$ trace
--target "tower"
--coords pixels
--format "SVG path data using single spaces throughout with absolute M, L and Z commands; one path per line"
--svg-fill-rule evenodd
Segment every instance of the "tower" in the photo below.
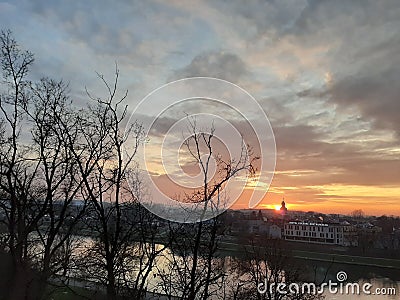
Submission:
M 288 208 L 287 210 L 286 204 L 284 200 L 284 198 L 282 202 L 281 201 L 281 206 L 280 211 L 282 215 L 286 215 Z

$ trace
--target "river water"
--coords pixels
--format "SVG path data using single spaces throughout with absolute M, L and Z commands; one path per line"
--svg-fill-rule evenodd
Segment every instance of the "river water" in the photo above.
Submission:
M 327 300 L 357 299 L 356 300 L 400 299 L 400 270 L 391 268 L 366 267 L 362 266 L 346 264 L 330 263 L 310 260 L 298 259 L 296 261 L 301 267 L 306 275 L 305 282 L 309 282 L 324 283 L 328 284 L 329 282 L 336 283 L 338 288 L 335 293 L 335 288 L 330 292 L 327 285 L 323 294 Z M 148 278 L 148 288 L 153 291 L 160 292 L 162 291 L 157 287 L 160 282 L 157 276 L 152 276 L 156 274 L 155 267 Z M 165 249 L 162 256 L 156 260 L 159 267 L 167 263 L 171 259 L 167 257 L 171 254 L 169 249 Z M 79 237 L 81 250 L 93 242 L 92 238 L 84 237 Z M 348 288 L 348 293 L 346 293 L 346 284 L 358 285 L 359 293 L 353 293 L 350 285 Z M 345 276 L 345 280 L 341 281 L 338 280 L 339 273 Z M 229 265 L 230 256 L 224 257 Z M 340 281 L 342 284 L 342 289 L 340 289 Z
M 396 299 L 400 299 L 400 270 L 391 268 L 368 267 L 348 264 L 333 264 L 324 262 L 299 260 L 307 270 L 310 280 L 316 278 L 318 283 L 324 282 L 327 283 L 330 281 L 338 284 L 337 291 L 333 288 L 331 293 L 328 288 L 324 288 L 324 292 L 325 299 L 330 300 L 354 299 L 361 300 Z M 356 284 L 354 290 L 355 291 L 359 290 L 359 294 L 352 292 L 353 290 L 350 284 Z M 340 282 L 342 283 L 342 291 L 340 288 Z M 346 293 L 346 285 L 349 284 L 347 288 L 348 293 Z M 340 276 L 345 275 L 345 280 Z M 338 276 L 342 281 L 339 281 Z

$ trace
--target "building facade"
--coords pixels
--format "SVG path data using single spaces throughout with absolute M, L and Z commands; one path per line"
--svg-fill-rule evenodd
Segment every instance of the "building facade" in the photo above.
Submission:
M 337 224 L 316 223 L 300 222 L 289 222 L 284 225 L 284 239 L 290 241 L 295 241 L 302 242 L 323 244 L 336 245 L 344 245 L 344 234 L 343 225 Z

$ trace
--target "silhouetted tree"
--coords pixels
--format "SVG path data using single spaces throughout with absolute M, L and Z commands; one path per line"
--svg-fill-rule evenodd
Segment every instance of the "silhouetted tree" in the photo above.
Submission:
M 273 300 L 286 299 L 319 299 L 324 297 L 318 294 L 314 291 L 302 290 L 301 285 L 304 280 L 303 273 L 298 265 L 293 261 L 290 250 L 284 248 L 280 240 L 274 239 L 264 239 L 259 241 L 249 240 L 247 245 L 243 247 L 245 253 L 243 257 L 234 260 L 232 273 L 236 273 L 236 283 L 231 290 L 230 298 L 235 299 Z M 288 291 L 288 286 L 293 283 L 297 283 L 300 288 L 294 293 Z M 284 283 L 287 289 L 281 289 L 277 286 Z M 314 287 L 318 288 L 316 283 Z
M 66 131 L 70 131 L 73 126 L 69 117 L 70 110 L 65 83 L 43 78 L 39 83 L 32 83 L 27 80 L 28 72 L 33 62 L 33 54 L 28 51 L 22 51 L 12 36 L 11 31 L 2 31 L 0 35 L 1 56 L 0 58 L 3 75 L 4 88 L 0 100 L 0 109 L 2 113 L 2 123 L 0 154 L 0 190 L 1 198 L 0 207 L 4 216 L 3 221 L 7 229 L 5 236 L 6 249 L 10 255 L 13 263 L 13 271 L 10 277 L 9 294 L 5 296 L 11 299 L 35 299 L 40 297 L 49 278 L 66 268 L 71 249 L 71 235 L 78 219 L 83 210 L 75 213 L 76 220 L 71 221 L 72 200 L 79 193 L 81 186 L 75 171 L 75 160 L 65 143 Z M 66 122 L 62 125 L 58 120 L 62 119 Z
M 142 194 L 142 189 L 134 160 L 135 156 L 144 137 L 141 124 L 133 123 L 129 128 L 125 128 L 127 107 L 123 102 L 127 95 L 126 92 L 120 99 L 116 99 L 119 72 L 116 68 L 115 81 L 111 86 L 100 74 L 99 76 L 108 91 L 107 99 L 102 99 L 88 94 L 92 102 L 87 110 L 82 111 L 79 120 L 79 133 L 78 140 L 82 141 L 84 152 L 80 148 L 74 149 L 74 137 L 67 137 L 78 164 L 78 168 L 84 184 L 83 194 L 88 203 L 88 226 L 93 240 L 87 246 L 82 256 L 80 272 L 87 278 L 103 283 L 106 287 L 107 297 L 114 300 L 119 296 L 133 297 L 138 299 L 143 296 L 146 289 L 146 280 L 150 273 L 156 257 L 163 249 L 154 244 L 156 231 L 154 217 L 138 204 Z M 131 187 L 126 186 L 129 178 L 131 183 Z
M 198 128 L 196 118 L 187 117 L 190 136 L 184 143 L 188 154 L 200 167 L 202 174 L 202 186 L 191 193 L 185 195 L 182 201 L 194 203 L 200 207 L 199 222 L 189 225 L 174 225 L 170 227 L 170 234 L 172 251 L 169 255 L 169 265 L 159 272 L 163 280 L 162 287 L 164 292 L 171 295 L 171 287 L 178 296 L 184 299 L 208 299 L 212 296 L 216 297 L 217 286 L 221 284 L 224 276 L 222 260 L 215 258 L 220 234 L 219 230 L 221 226 L 218 217 L 205 221 L 207 209 L 219 210 L 218 204 L 223 205 L 224 187 L 229 180 L 239 175 L 254 173 L 253 163 L 257 159 L 241 140 L 241 151 L 239 157 L 224 157 L 215 150 L 216 139 L 214 127 L 208 128 Z M 211 173 L 211 161 L 215 159 L 216 169 L 214 177 Z M 213 198 L 218 198 L 217 204 L 213 202 Z

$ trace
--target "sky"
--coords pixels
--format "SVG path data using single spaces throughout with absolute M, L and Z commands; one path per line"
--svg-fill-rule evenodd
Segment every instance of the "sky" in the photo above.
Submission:
M 107 1 L 103 0 L 49 1 L 16 0 L 12 1 L 0 1 L 0 29 L 11 29 L 19 44 L 35 54 L 35 64 L 31 71 L 31 78 L 48 76 L 69 82 L 72 97 L 78 106 L 86 101 L 85 87 L 92 91 L 102 92 L 96 71 L 112 80 L 116 61 L 121 72 L 120 89 L 129 89 L 129 101 L 134 106 L 153 90 L 171 81 L 194 76 L 205 76 L 223 79 L 242 87 L 254 97 L 267 115 L 275 137 L 276 147 L 276 170 L 269 189 L 258 208 L 274 208 L 284 197 L 289 210 L 318 211 L 328 213 L 349 213 L 357 208 L 369 215 L 400 215 L 400 5 L 398 1 L 342 1 L 306 0 L 192 1 Z M 250 191 L 246 191 L 233 207 L 246 208 L 246 196 Z

